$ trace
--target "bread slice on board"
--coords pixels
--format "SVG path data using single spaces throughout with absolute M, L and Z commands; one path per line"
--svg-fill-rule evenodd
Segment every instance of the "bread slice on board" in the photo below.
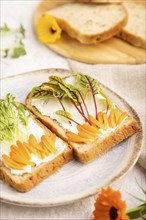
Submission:
M 31 173 L 25 173 L 22 175 L 11 174 L 9 167 L 8 169 L 2 161 L 0 161 L 0 179 L 1 179 L 14 188 L 18 191 L 22 192 L 26 192 L 30 190 L 35 186 L 41 182 L 46 178 L 52 174 L 58 171 L 58 169 L 71 160 L 73 156 L 71 147 L 68 146 L 65 142 L 61 140 L 61 143 L 65 144 L 65 148 L 64 151 L 53 159 L 45 163 L 42 163 L 41 165 L 33 167 Z M 37 119 L 33 119 L 35 123 L 39 126 L 44 130 L 44 134 L 49 135 L 51 131 L 38 120 Z
M 122 0 L 78 0 L 78 2 L 87 3 L 121 3 L 124 1 Z
M 140 128 L 140 127 L 135 119 L 128 115 L 128 116 L 124 122 L 112 132 L 103 137 L 97 138 L 92 142 L 84 143 L 76 143 L 69 141 L 67 134 L 66 135 L 67 130 L 63 127 L 61 123 L 47 114 L 48 115 L 42 115 L 35 105 L 30 103 L 32 103 L 31 93 L 27 95 L 26 101 L 26 105 L 29 110 L 35 114 L 38 119 L 60 137 L 71 145 L 74 151 L 75 155 L 81 162 L 86 163 L 90 162 L 94 159 L 107 151 L 111 148 L 130 136 L 137 132 Z M 53 104 L 49 104 L 53 109 Z M 58 108 L 60 107 L 58 104 Z
M 96 44 L 96 43 L 104 41 L 110 38 L 111 38 L 119 33 L 127 23 L 127 19 L 128 17 L 127 12 L 124 7 L 120 4 L 101 4 L 97 5 L 93 4 L 71 3 L 69 4 L 64 4 L 64 5 L 48 11 L 47 14 L 54 16 L 57 20 L 58 23 L 62 29 L 63 30 L 71 37 L 76 39 L 82 43 L 85 44 Z
M 137 47 L 146 48 L 146 19 L 145 21 L 146 15 L 146 3 L 144 4 L 145 1 L 143 0 L 137 1 L 137 2 L 133 0 L 127 0 L 129 1 L 124 1 L 124 6 L 128 12 L 128 22 L 126 26 L 124 27 L 122 31 L 118 36 L 124 40 Z

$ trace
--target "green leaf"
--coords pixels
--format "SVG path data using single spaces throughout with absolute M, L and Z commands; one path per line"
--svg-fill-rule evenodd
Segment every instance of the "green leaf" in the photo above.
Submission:
M 57 86 L 59 85 L 52 84 L 48 82 L 47 83 L 43 83 L 41 86 L 35 87 L 32 89 L 31 93 L 32 97 L 37 98 L 42 98 L 54 96 L 56 98 L 62 99 L 64 97 L 65 93 L 62 89 L 59 89 L 61 88 Z
M 143 207 L 140 211 L 140 215 L 142 219 L 146 220 L 146 204 L 145 207 Z
M 42 86 L 37 86 L 39 87 L 34 87 L 31 92 L 31 96 L 35 98 L 40 98 L 51 97 L 53 95 L 53 91 L 51 90 L 47 90 L 49 89 Z
M 56 111 L 56 115 L 60 116 L 67 119 L 71 118 L 72 120 L 73 116 L 70 112 L 69 112 L 61 110 L 57 110 L 59 111 Z
M 87 91 L 91 91 L 92 88 L 92 90 L 93 95 L 95 95 L 99 93 L 100 88 L 97 80 L 87 75 L 84 75 L 80 73 L 77 73 L 77 77 L 76 77 L 78 85 L 82 88 L 87 89 Z
M 135 219 L 139 217 L 143 217 L 144 214 L 146 214 L 146 203 L 143 204 L 135 208 L 129 210 L 125 213 L 131 218 L 129 219 Z
M 12 57 L 15 58 L 17 58 L 26 54 L 26 51 L 24 47 L 22 46 L 18 47 L 13 49 L 13 53 Z
M 86 89 L 86 91 L 88 91 L 89 93 L 89 91 L 94 95 L 99 94 L 103 96 L 106 100 L 107 101 L 108 109 L 110 110 L 114 108 L 114 104 L 111 101 L 106 95 L 102 89 L 101 89 L 97 80 L 87 75 L 84 75 L 80 73 L 78 73 L 76 78 L 77 80 L 77 82 L 79 86 L 81 89 L 82 91 L 82 88 Z
M 19 120 L 21 123 L 22 124 L 25 126 L 27 126 L 29 118 L 30 118 L 30 115 L 26 115 L 26 110 L 24 106 L 23 105 L 19 105 L 18 107 L 17 105 L 17 109 L 19 113 L 18 116 Z
M 10 30 L 10 29 L 6 23 L 5 22 L 3 27 L 0 27 L 0 31 L 7 32 L 11 31 Z
M 26 114 L 26 110 L 25 110 L 24 106 L 19 105 L 15 102 L 15 98 L 10 94 L 7 94 L 5 100 L 0 101 L 0 131 L 1 129 L 0 137 L 0 141 L 3 142 L 7 142 L 12 141 L 21 137 L 24 137 L 24 135 L 20 128 L 20 124 L 21 124 L 25 127 L 27 127 L 29 118 L 30 118 L 30 115 Z
M 115 107 L 111 100 L 107 97 L 103 90 L 100 88 L 99 93 L 100 94 L 106 99 L 108 107 L 108 111 L 109 110 L 115 109 L 113 108 Z
M 4 52 L 5 53 L 3 57 L 3 58 L 7 58 L 8 57 L 9 49 L 5 49 Z
M 52 91 L 53 92 L 53 96 L 60 99 L 63 99 L 65 95 L 65 91 L 60 88 L 57 84 L 55 84 L 48 82 L 49 83 L 44 83 L 42 84 L 42 88 L 45 87 L 47 89 Z
M 69 84 L 67 84 L 67 88 L 69 89 L 69 93 L 66 95 L 69 95 L 65 97 L 73 99 L 77 106 L 81 104 L 82 103 L 81 98 L 79 94 L 79 90 L 76 89 L 73 85 Z
M 12 43 L 10 44 L 9 42 L 6 48 L 2 48 L 1 51 L 2 55 L 4 51 L 4 55 L 1 57 L 5 58 L 9 57 L 10 58 L 17 58 L 26 54 L 25 46 L 24 45 L 23 40 L 25 36 L 25 30 L 22 24 L 21 24 L 19 28 L 15 29 L 10 29 L 7 24 L 4 24 L 4 26 L 0 28 L 0 31 L 4 34 L 1 36 L 3 41 L 3 37 L 5 41 L 5 36 L 6 34 L 7 38 L 13 38 L 14 44 Z M 16 46 L 13 46 L 14 45 Z
M 19 32 L 23 35 L 21 36 L 25 37 L 25 29 L 21 23 L 19 30 Z
M 51 84 L 57 85 L 59 88 L 65 92 L 65 94 L 68 94 L 69 91 L 67 87 L 65 81 L 64 83 L 63 79 L 57 76 L 50 76 L 49 79 Z
M 79 91 L 72 85 L 68 84 L 61 78 L 57 76 L 50 76 L 49 79 L 51 84 L 58 85 L 61 90 L 64 91 L 64 95 L 63 98 L 69 99 L 74 101 L 75 104 L 79 105 L 81 104 L 81 100 L 79 95 Z

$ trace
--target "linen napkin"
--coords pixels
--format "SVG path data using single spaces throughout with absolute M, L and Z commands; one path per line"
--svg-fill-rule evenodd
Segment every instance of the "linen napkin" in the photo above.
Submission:
M 80 72 L 92 75 L 93 73 L 96 74 L 99 81 L 104 84 L 110 88 L 122 97 L 135 109 L 139 116 L 141 120 L 143 129 L 143 146 L 141 154 L 138 161 L 141 166 L 146 169 L 146 144 L 145 139 L 146 135 L 145 122 L 146 98 L 145 96 L 146 90 L 146 68 L 145 64 L 137 65 L 106 65 L 101 64 L 91 65 L 82 63 L 69 59 L 68 58 L 68 62 L 69 64 L 71 69 L 76 72 Z

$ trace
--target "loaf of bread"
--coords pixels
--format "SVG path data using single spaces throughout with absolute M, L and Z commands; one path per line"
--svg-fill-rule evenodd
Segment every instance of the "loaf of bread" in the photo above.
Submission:
M 74 151 L 75 156 L 83 163 L 87 163 L 91 161 L 100 155 L 104 153 L 114 146 L 116 145 L 125 139 L 137 132 L 140 128 L 136 120 L 127 114 L 125 121 L 118 126 L 112 131 L 107 134 L 107 135 L 95 138 L 94 141 L 82 143 L 82 141 L 78 142 L 78 138 L 75 134 L 74 139 L 70 140 L 68 134 L 67 136 L 68 129 L 65 128 L 57 119 L 52 117 L 53 116 L 49 114 L 49 105 L 54 111 L 54 115 L 55 117 L 55 112 L 57 108 L 53 107 L 53 100 L 51 105 L 51 101 L 52 99 L 47 98 L 43 100 L 43 98 L 41 101 L 38 106 L 36 100 L 38 99 L 33 99 L 31 92 L 27 97 L 26 100 L 26 105 L 29 110 L 35 114 L 38 119 L 60 137 L 71 145 Z M 84 135 L 83 142 L 87 137 L 88 135 L 92 135 L 90 131 L 90 127 L 92 131 L 92 128 L 88 125 L 89 130 L 85 132 L 85 136 L 82 131 L 81 133 Z M 88 107 L 91 111 L 92 109 L 92 100 L 90 100 L 90 103 L 86 103 Z M 41 113 L 41 109 L 44 110 L 45 106 L 46 104 L 46 108 L 47 112 L 43 114 Z M 77 116 L 76 119 L 79 124 L 80 124 L 80 117 Z M 83 132 L 85 128 L 80 127 L 81 128 Z M 58 103 L 58 108 L 59 110 L 60 106 Z M 77 137 L 77 141 L 75 141 L 76 136 Z M 47 100 L 49 104 L 47 106 Z M 75 113 L 74 111 L 74 115 L 75 117 Z
M 130 1 L 124 1 L 123 6 L 124 4 L 124 6 L 128 12 L 128 22 L 126 26 L 124 27 L 122 31 L 118 36 L 129 43 L 137 47 L 146 48 L 146 24 L 145 20 L 146 14 L 146 8 L 144 4 L 140 4 L 146 2 L 143 0 L 141 0 L 137 2 L 133 0 L 134 1 L 128 0 Z
M 40 165 L 32 167 L 32 171 L 29 173 L 24 173 L 21 175 L 19 174 L 18 176 L 16 173 L 12 173 L 10 168 L 2 161 L 4 160 L 0 160 L 0 179 L 1 179 L 14 188 L 18 191 L 23 192 L 27 192 L 39 183 L 52 174 L 58 171 L 58 169 L 71 160 L 73 156 L 71 147 L 69 147 L 67 143 L 64 142 L 64 141 L 57 137 L 58 140 L 60 140 L 60 144 L 64 145 L 65 146 L 63 151 L 55 157 L 47 162 L 41 163 Z M 43 129 L 45 135 L 50 135 L 51 131 L 38 120 L 34 118 L 33 120 L 36 125 Z
M 47 13 L 50 15 L 54 16 L 56 18 L 59 25 L 69 36 L 79 41 L 84 44 L 96 44 L 96 43 L 104 41 L 118 34 L 123 28 L 127 23 L 127 12 L 124 7 L 120 4 L 89 4 L 75 3 L 71 3 L 69 4 L 64 4 L 64 5 L 48 11 Z

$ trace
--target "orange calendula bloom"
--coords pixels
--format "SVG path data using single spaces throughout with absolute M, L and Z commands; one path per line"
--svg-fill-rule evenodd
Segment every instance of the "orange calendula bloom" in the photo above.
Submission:
M 60 40 L 61 34 L 61 29 L 58 25 L 56 20 L 53 16 L 47 15 L 43 15 L 40 19 L 37 25 L 36 26 L 36 30 L 38 38 L 41 42 L 46 43 L 55 43 L 59 38 Z
M 95 209 L 93 213 L 94 217 L 94 220 L 130 220 L 129 216 L 127 216 L 125 212 L 126 212 L 126 204 L 123 200 L 122 202 L 121 193 L 118 191 L 114 191 L 109 187 L 106 189 L 102 189 L 101 192 L 98 197 L 94 205 L 95 207 Z

